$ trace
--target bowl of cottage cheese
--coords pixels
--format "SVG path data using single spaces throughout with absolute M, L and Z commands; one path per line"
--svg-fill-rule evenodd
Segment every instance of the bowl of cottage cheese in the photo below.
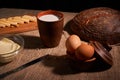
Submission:
M 0 35 L 0 63 L 7 63 L 13 61 L 17 55 L 19 53 L 23 50 L 24 46 L 24 40 L 20 35 L 14 34 L 7 34 L 3 35 Z

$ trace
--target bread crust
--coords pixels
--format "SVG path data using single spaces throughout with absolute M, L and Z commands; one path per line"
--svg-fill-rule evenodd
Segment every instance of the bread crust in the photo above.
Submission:
M 86 41 L 95 40 L 93 41 L 98 41 L 104 44 L 104 43 L 107 44 L 105 43 L 109 44 L 113 44 L 120 43 L 120 12 L 117 10 L 106 7 L 96 7 L 98 8 L 93 8 L 82 11 L 75 16 L 72 20 L 70 27 L 72 31 L 76 34 L 80 36 L 80 38 Z

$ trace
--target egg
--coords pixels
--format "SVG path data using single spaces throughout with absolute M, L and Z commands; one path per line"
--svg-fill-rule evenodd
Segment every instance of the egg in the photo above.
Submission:
M 94 49 L 93 46 L 92 46 L 89 44 L 82 43 L 76 50 L 75 53 L 76 58 L 79 60 L 83 61 L 88 60 L 93 57 L 94 53 Z
M 78 47 L 79 46 L 81 45 L 81 41 L 79 37 L 80 36 L 74 35 L 70 35 L 67 39 L 65 44 L 68 52 L 72 53 L 76 52 L 75 51 Z

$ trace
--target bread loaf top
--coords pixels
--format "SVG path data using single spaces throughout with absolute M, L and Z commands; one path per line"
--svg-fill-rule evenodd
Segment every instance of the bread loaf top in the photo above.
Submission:
M 82 39 L 87 41 L 94 40 L 98 41 L 102 43 L 113 44 L 120 43 L 120 12 L 117 10 L 111 8 L 105 7 L 96 7 L 98 8 L 93 8 L 82 11 L 75 16 L 72 20 L 71 25 L 70 27 L 73 32 L 81 37 Z

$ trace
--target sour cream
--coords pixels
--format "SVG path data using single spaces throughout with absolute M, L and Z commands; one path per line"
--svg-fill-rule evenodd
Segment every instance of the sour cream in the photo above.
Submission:
M 2 62 L 2 63 L 11 61 L 16 54 L 16 52 L 20 47 L 20 45 L 11 40 L 7 38 L 4 38 L 0 40 L 0 62 Z

